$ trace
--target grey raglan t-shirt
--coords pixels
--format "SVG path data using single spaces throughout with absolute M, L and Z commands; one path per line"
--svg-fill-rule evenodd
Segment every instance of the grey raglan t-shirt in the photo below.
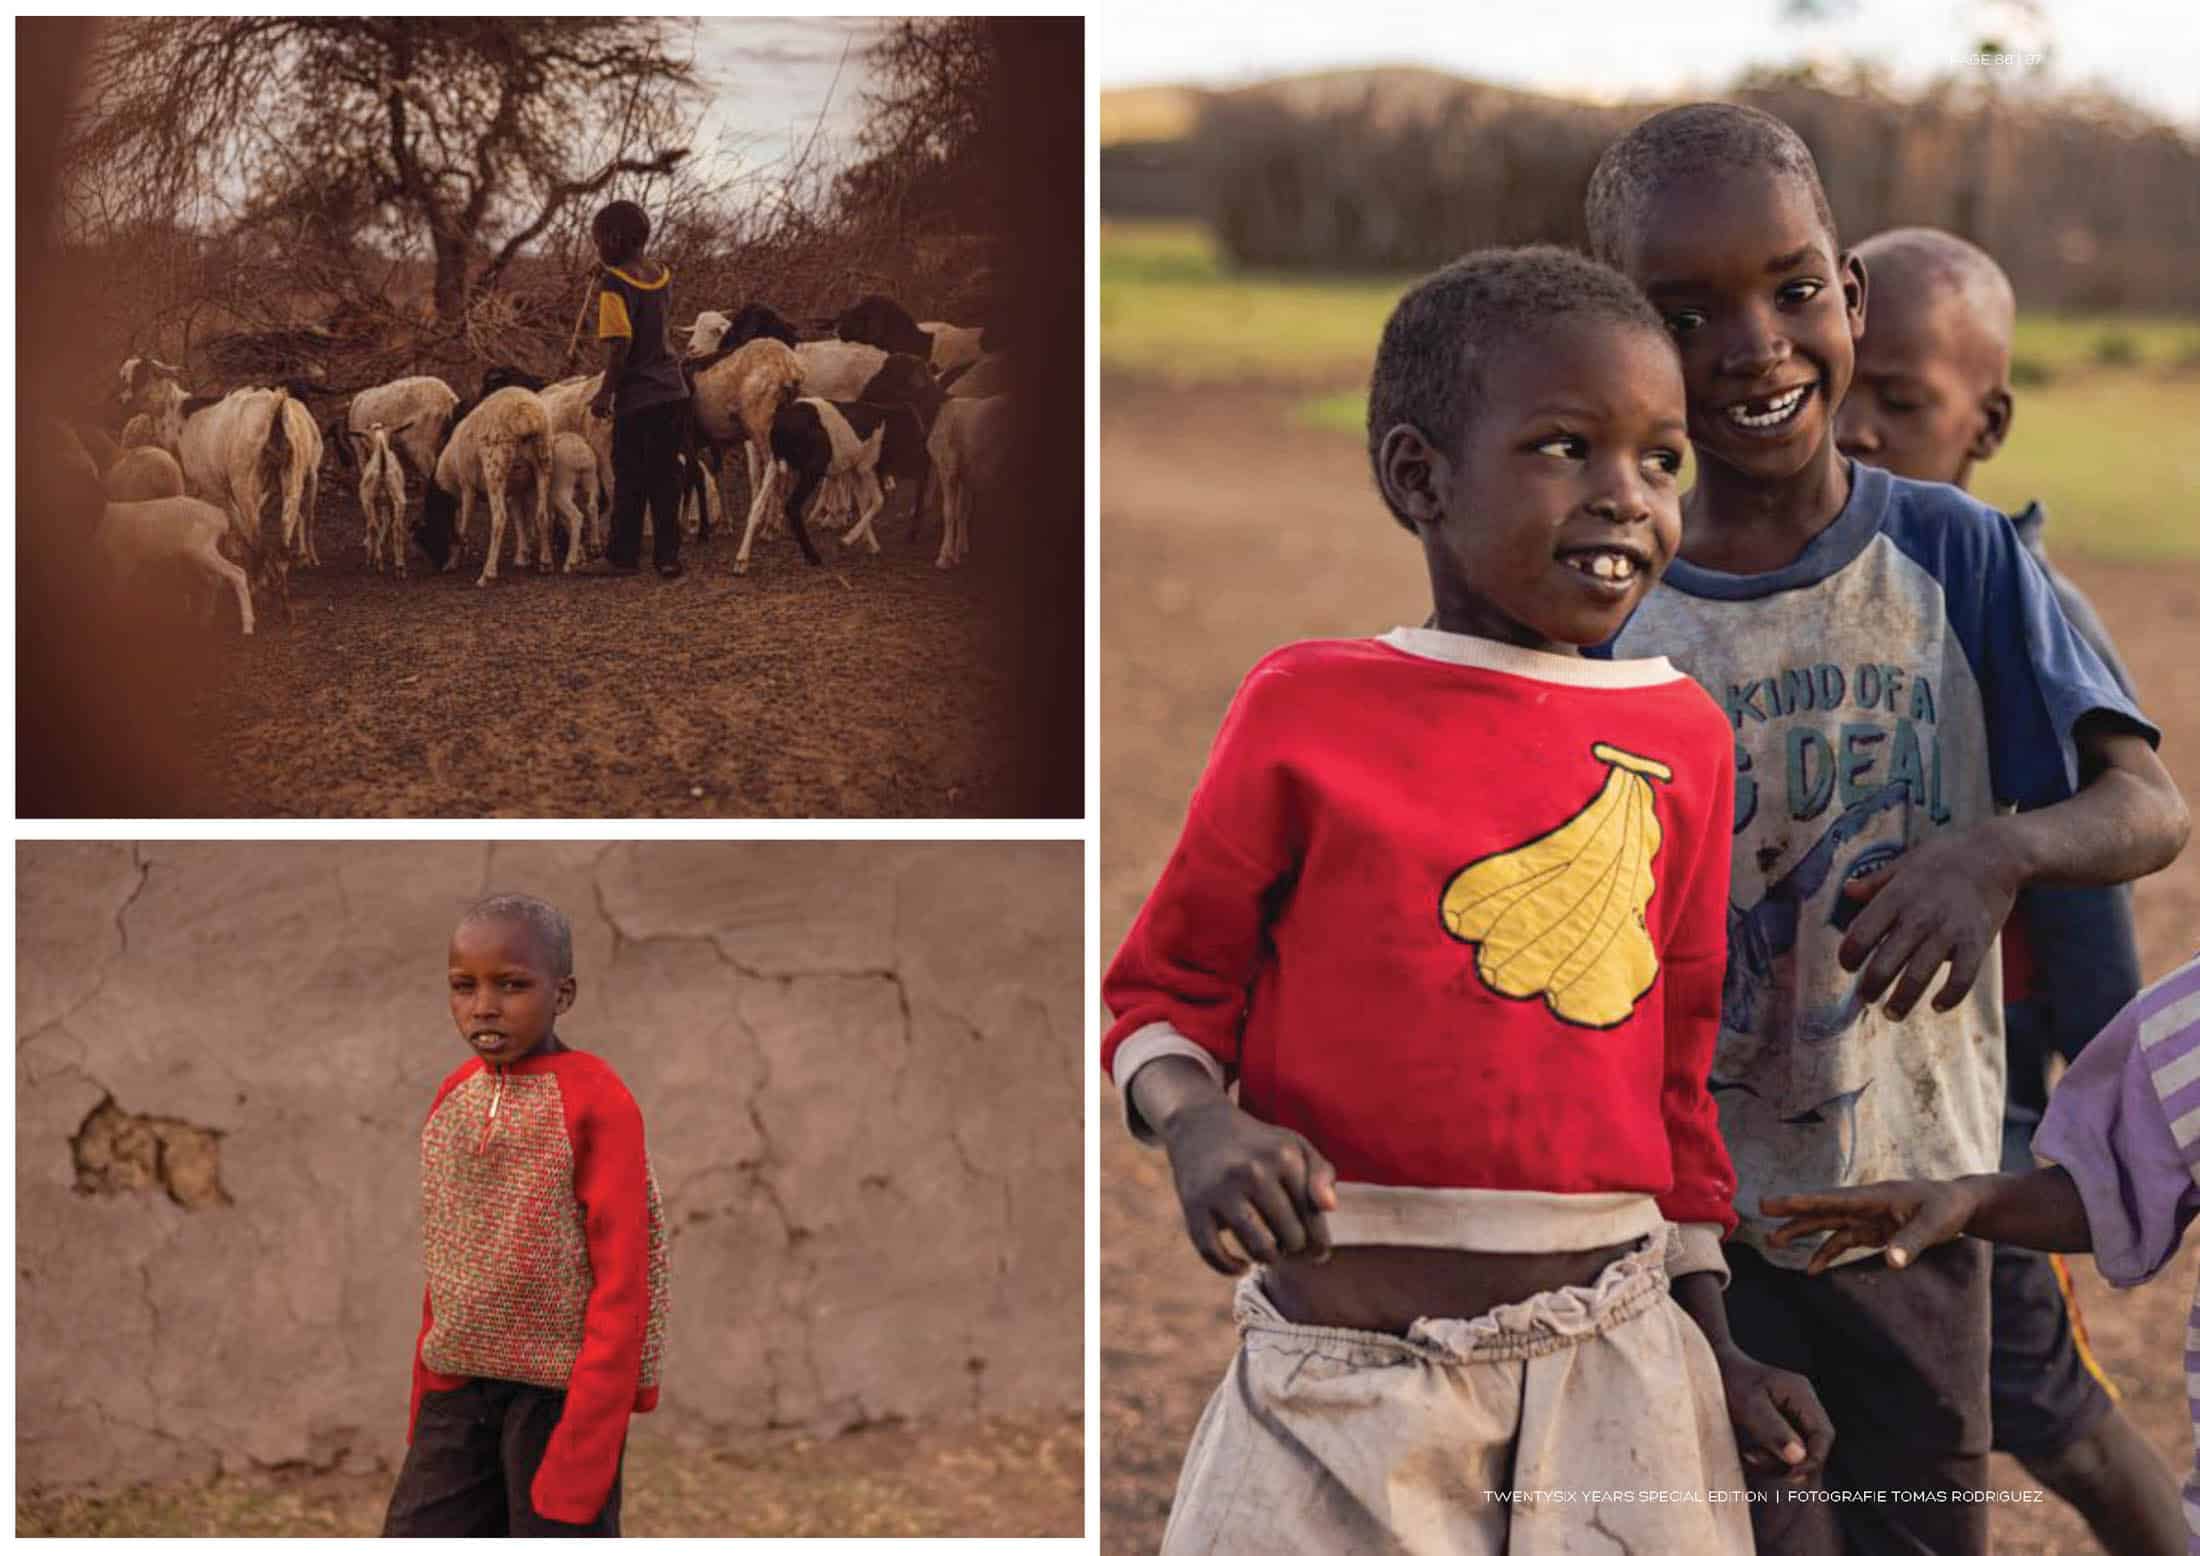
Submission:
M 1762 1196 L 1893 1178 L 1945 1178 L 1998 1167 L 2005 1061 L 1999 946 L 1958 1008 L 1935 1013 L 1929 995 L 1901 1022 L 1860 1006 L 1836 950 L 1858 910 L 1841 886 L 1889 866 L 1909 847 L 2008 809 L 2036 809 L 2070 797 L 2079 781 L 2075 726 L 2087 712 L 2106 710 L 2159 741 L 2108 669 L 2065 620 L 2048 580 L 2004 516 L 1952 487 L 1914 482 L 1852 464 L 1852 494 L 1841 514 L 1786 567 L 1761 575 L 1727 575 L 1676 561 L 1606 651 L 1621 659 L 1662 655 L 1697 680 L 1726 712 L 1735 734 L 1737 779 L 1722 1028 L 1710 1081 L 1738 1178 L 1739 1237 L 1777 1264 L 1800 1268 L 1810 1248 L 1768 1249 Z

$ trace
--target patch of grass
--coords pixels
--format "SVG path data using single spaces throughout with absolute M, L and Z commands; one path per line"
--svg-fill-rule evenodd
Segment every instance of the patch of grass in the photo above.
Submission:
M 2139 359 L 2139 345 L 2132 335 L 2122 330 L 2113 330 L 2097 338 L 2092 353 L 2094 362 L 2104 366 L 2117 367 L 2134 365 Z
M 2028 361 L 2056 376 L 2091 365 L 2164 367 L 2172 365 L 2189 353 L 2200 351 L 2200 319 L 2161 316 L 2048 313 L 2020 313 L 2014 332 L 2013 358 Z
M 1383 322 L 1411 276 L 1320 279 L 1290 275 L 1238 274 L 1226 270 L 1205 230 L 1195 224 L 1111 223 L 1103 228 L 1101 251 L 1102 362 L 1105 368 L 1187 386 L 1255 380 L 1315 385 L 1365 381 Z
M 2009 441 L 1993 460 L 1975 468 L 1971 488 L 1981 498 L 2011 511 L 2037 498 L 2047 509 L 2049 554 L 2081 553 L 2110 559 L 2155 560 L 2200 557 L 2200 449 L 2185 430 L 2200 424 L 2200 380 L 2133 373 L 2096 373 L 2020 393 Z

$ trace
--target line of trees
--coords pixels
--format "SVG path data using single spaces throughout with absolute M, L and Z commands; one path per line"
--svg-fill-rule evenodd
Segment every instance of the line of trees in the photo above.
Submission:
M 1583 243 L 1581 197 L 1601 149 L 1658 104 L 1588 105 L 1419 72 L 1383 71 L 1279 82 L 1208 97 L 1193 142 L 1177 154 L 1114 159 L 1130 173 L 1120 190 L 1159 211 L 1193 200 L 1239 264 L 1338 272 L 1428 269 L 1474 247 L 1531 242 Z M 1845 238 L 1912 223 L 1946 227 L 1983 245 L 2005 266 L 2026 306 L 2200 311 L 2200 278 L 2189 258 L 2200 246 L 2200 144 L 2120 103 L 2084 94 L 2017 102 L 1975 84 L 1901 98 L 1868 80 L 1827 81 L 1806 70 L 1753 74 L 1725 96 L 1768 110 L 1792 124 L 1812 149 Z

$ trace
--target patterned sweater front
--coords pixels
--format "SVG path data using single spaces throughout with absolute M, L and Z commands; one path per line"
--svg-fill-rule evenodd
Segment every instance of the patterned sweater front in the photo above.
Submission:
M 541 1516 L 579 1524 L 598 1515 L 616 1475 L 629 1416 L 657 1406 L 668 1282 L 667 1238 L 638 1105 L 610 1067 L 592 1054 L 566 1051 L 495 1067 L 472 1057 L 442 1082 L 421 1139 L 426 1284 L 422 1329 L 416 1349 L 411 1424 L 426 1392 L 456 1388 L 473 1378 L 499 1378 L 567 1392 L 566 1403 L 532 1486 L 532 1505 Z
M 1716 1269 L 1734 1183 L 1707 1085 L 1725 957 L 1724 889 L 1734 773 L 1724 718 L 1699 688 L 1663 662 L 1603 663 L 1410 627 L 1370 640 L 1300 642 L 1271 653 L 1246 679 L 1222 724 L 1175 850 L 1102 984 L 1113 1017 L 1101 1061 L 1125 1095 L 1140 1064 L 1177 1054 L 1237 1083 L 1246 1113 L 1305 1136 L 1334 1164 L 1339 1180 L 1329 1231 L 1337 1244 L 1414 1244 L 1506 1253 L 1579 1249 L 1646 1236 L 1667 1219 L 1682 1226 L 1686 1269 Z

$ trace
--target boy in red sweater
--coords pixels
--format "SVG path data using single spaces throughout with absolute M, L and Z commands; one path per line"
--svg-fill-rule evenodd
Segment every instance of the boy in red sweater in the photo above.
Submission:
M 617 1536 L 624 1441 L 630 1414 L 656 1408 L 667 1293 L 666 1235 L 636 1102 L 603 1060 L 565 1047 L 553 1027 L 575 998 L 570 924 L 552 905 L 526 896 L 497 896 L 475 905 L 454 930 L 449 956 L 450 1011 L 473 1056 L 443 1080 L 421 1141 L 427 1295 L 415 1360 L 408 1450 L 385 1521 L 385 1536 Z
M 1730 738 L 1715 703 L 1665 661 L 1593 662 L 1578 652 L 1615 632 L 1677 550 L 1685 401 L 1676 350 L 1644 299 L 1610 269 L 1547 247 L 1470 255 L 1409 292 L 1387 323 L 1370 387 L 1369 447 L 1382 498 L 1425 550 L 1434 626 L 1282 648 L 1253 669 L 1226 717 L 1171 859 L 1110 970 L 1103 991 L 1115 1018 L 1102 1050 L 1138 1135 L 1165 1143 L 1191 1240 L 1211 1268 L 1237 1275 L 1241 1348 L 1188 1450 L 1164 1552 L 1511 1551 L 1555 1549 L 1588 1528 L 1637 1550 L 1748 1551 L 1737 1438 L 1755 1466 L 1805 1472 L 1823 1459 L 1830 1435 L 1807 1384 L 1747 1358 L 1728 1340 L 1721 1295 L 1734 1181 L 1706 1084 L 1725 962 L 1727 848 L 1735 790 Z

